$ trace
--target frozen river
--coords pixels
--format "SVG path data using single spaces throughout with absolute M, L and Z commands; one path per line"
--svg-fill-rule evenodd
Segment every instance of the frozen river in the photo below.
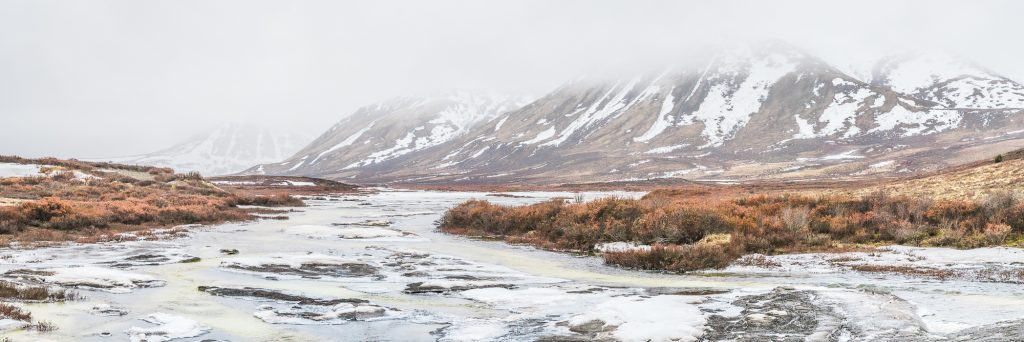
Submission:
M 264 220 L 193 229 L 189 237 L 157 241 L 141 241 L 23 250 L 0 249 L 0 270 L 8 280 L 75 287 L 85 299 L 60 303 L 23 303 L 36 320 L 51 321 L 60 329 L 43 333 L 10 328 L 3 334 L 13 340 L 102 341 L 224 340 L 229 341 L 419 341 L 736 340 L 906 341 L 911 340 L 1019 340 L 1024 333 L 1021 321 L 1024 317 L 1024 254 L 1017 249 L 995 248 L 971 251 L 898 247 L 875 253 L 817 254 L 768 257 L 748 260 L 724 270 L 690 275 L 673 275 L 623 270 L 603 265 L 600 258 L 578 256 L 436 233 L 434 223 L 445 209 L 472 197 L 505 204 L 526 204 L 571 193 L 518 193 L 521 197 L 492 197 L 482 193 L 385 191 L 307 201 L 309 206 L 288 214 L 289 220 Z M 853 266 L 868 264 L 950 270 L 955 277 L 853 271 Z M 629 197 L 637 193 L 585 193 L 586 198 L 611 195 Z

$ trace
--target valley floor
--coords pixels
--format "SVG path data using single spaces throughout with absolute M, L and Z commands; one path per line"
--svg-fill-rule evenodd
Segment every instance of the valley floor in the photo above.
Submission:
M 174 240 L 89 244 L 33 249 L 0 249 L 0 277 L 23 286 L 34 284 L 75 289 L 82 298 L 62 302 L 6 300 L 32 314 L 32 323 L 51 322 L 58 330 L 20 329 L 30 322 L 2 319 L 3 336 L 15 341 L 202 340 L 261 341 L 267 340 L 412 341 L 581 341 L 585 340 L 660 341 L 784 340 L 875 341 L 1015 340 L 1024 334 L 1024 290 L 1018 282 L 1024 272 L 1024 252 L 1010 247 L 960 250 L 896 246 L 869 252 L 744 257 L 722 270 L 680 275 L 631 271 L 604 265 L 600 259 L 437 233 L 435 223 L 445 210 L 471 198 L 485 198 L 499 204 L 522 205 L 559 197 L 574 197 L 573 193 L 523 192 L 513 197 L 461 192 L 385 191 L 307 199 L 307 207 L 288 214 L 289 220 L 264 220 L 191 229 L 191 236 Z M 639 197 L 640 193 L 584 193 L 585 200 L 602 196 Z

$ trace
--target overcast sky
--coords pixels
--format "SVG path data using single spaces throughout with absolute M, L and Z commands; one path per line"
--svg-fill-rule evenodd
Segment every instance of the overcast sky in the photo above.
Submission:
M 592 0 L 484 1 L 287 1 L 145 0 L 97 1 L 0 0 L 0 154 L 70 157 L 104 157 L 137 154 L 160 149 L 216 124 L 248 121 L 314 136 L 362 105 L 392 97 L 458 89 L 539 95 L 578 75 L 599 72 L 609 66 L 665 62 L 704 42 L 770 38 L 785 40 L 835 63 L 859 62 L 891 52 L 925 48 L 949 49 L 1013 79 L 1024 80 L 1024 27 L 1019 23 L 1024 1 L 596 1 Z

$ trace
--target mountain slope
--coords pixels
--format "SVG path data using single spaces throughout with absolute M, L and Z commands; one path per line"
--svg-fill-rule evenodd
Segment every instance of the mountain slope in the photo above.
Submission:
M 305 141 L 295 134 L 285 133 L 249 124 L 221 125 L 204 133 L 192 137 L 166 149 L 143 155 L 117 158 L 112 158 L 113 162 L 170 167 L 179 172 L 197 171 L 205 175 L 221 175 L 239 172 L 253 165 L 283 160 L 300 148 Z
M 626 80 L 593 83 L 579 82 L 562 88 L 516 112 L 508 114 L 509 120 L 500 130 L 475 132 L 473 140 L 455 149 L 446 162 L 432 168 L 452 174 L 448 179 L 516 178 L 585 180 L 590 179 L 610 180 L 670 177 L 703 178 L 736 178 L 796 173 L 803 169 L 850 163 L 902 149 L 900 141 L 929 145 L 942 134 L 968 127 L 996 128 L 995 122 L 1006 122 L 1003 113 L 969 113 L 940 107 L 888 89 L 863 83 L 798 50 L 776 45 L 754 49 L 726 50 L 709 59 L 702 67 L 678 70 Z M 423 158 L 424 167 L 436 156 Z
M 246 173 L 323 175 L 350 177 L 401 166 L 407 157 L 431 150 L 462 137 L 478 126 L 490 121 L 499 114 L 517 108 L 526 102 L 522 99 L 500 96 L 487 96 L 464 93 L 455 93 L 434 97 L 408 97 L 394 99 L 363 108 L 339 122 L 310 144 L 283 162 L 250 169 Z
M 421 118 L 406 110 L 387 110 L 414 119 L 404 125 L 390 125 L 386 140 L 406 143 L 389 145 L 345 141 L 374 123 L 369 119 L 385 114 L 373 112 L 358 113 L 348 120 L 361 120 L 344 133 L 311 145 L 274 172 L 354 179 L 365 182 L 524 182 L 537 183 L 628 180 L 678 177 L 713 180 L 776 177 L 796 178 L 869 176 L 933 170 L 957 158 L 967 158 L 978 147 L 1017 138 L 1024 128 L 1012 91 L 990 87 L 975 91 L 983 94 L 958 98 L 947 87 L 963 80 L 989 80 L 1006 89 L 1018 89 L 1018 84 L 981 69 L 967 69 L 958 64 L 950 66 L 953 79 L 940 75 L 927 82 L 901 70 L 913 62 L 889 63 L 875 70 L 882 76 L 875 82 L 861 81 L 800 50 L 779 42 L 724 48 L 693 65 L 620 79 L 584 79 L 573 81 L 519 109 L 495 116 L 489 123 L 471 126 L 465 133 L 435 144 L 418 144 Z M 299 162 L 325 154 L 362 156 L 332 165 L 308 166 Z M 957 86 L 961 93 L 983 84 L 975 82 Z M 401 152 L 401 159 L 376 159 Z

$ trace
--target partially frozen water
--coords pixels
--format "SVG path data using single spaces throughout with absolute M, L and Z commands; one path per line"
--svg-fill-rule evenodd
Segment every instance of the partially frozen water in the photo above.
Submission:
M 766 257 L 719 272 L 685 275 L 630 271 L 604 266 L 599 258 L 577 256 L 436 233 L 434 223 L 445 209 L 472 197 L 504 204 L 526 204 L 554 197 L 572 197 L 571 193 L 517 193 L 522 197 L 489 197 L 482 193 L 384 191 L 377 193 L 312 200 L 287 220 L 267 220 L 195 229 L 190 237 L 165 241 L 85 245 L 27 250 L 0 250 L 0 271 L 5 279 L 74 288 L 87 298 L 63 303 L 23 303 L 36 319 L 53 322 L 60 330 L 46 333 L 9 329 L 4 335 L 14 340 L 109 341 L 223 340 L 236 341 L 339 341 L 623 340 L 627 341 L 756 340 L 808 339 L 830 341 L 979 339 L 1008 340 L 1021 335 L 1024 316 L 1024 286 L 1014 282 L 1014 272 L 1022 268 L 1017 250 L 974 251 L 959 260 L 954 250 L 896 248 L 876 254 L 810 255 Z M 989 277 L 944 279 L 852 271 L 851 265 L 868 262 L 955 269 Z M 589 193 L 585 196 L 639 196 L 635 193 Z

